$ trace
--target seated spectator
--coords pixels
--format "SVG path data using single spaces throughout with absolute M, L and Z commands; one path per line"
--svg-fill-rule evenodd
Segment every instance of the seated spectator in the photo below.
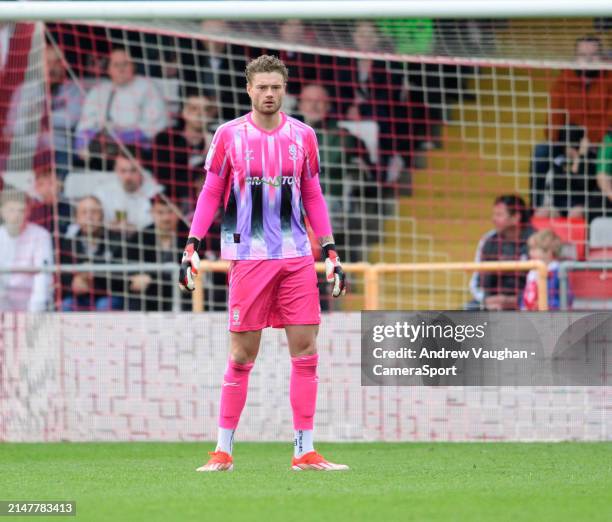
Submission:
M 150 199 L 161 191 L 162 187 L 155 183 L 150 174 L 143 170 L 137 158 L 138 150 L 131 148 L 119 152 L 115 159 L 114 171 L 115 175 L 111 180 L 95 189 L 93 193 L 102 204 L 105 224 L 112 230 L 129 235 L 148 226 L 152 223 Z
M 165 195 L 186 214 L 192 209 L 196 196 L 195 187 L 196 181 L 202 178 L 204 161 L 213 136 L 208 130 L 210 125 L 216 118 L 216 110 L 215 101 L 210 97 L 193 90 L 188 92 L 184 101 L 179 124 L 176 128 L 169 129 L 156 136 L 151 167 L 157 181 L 165 187 Z
M 323 84 L 328 92 L 333 105 L 331 112 L 338 114 L 335 105 L 337 99 L 336 84 L 334 80 L 335 71 L 333 65 L 333 58 L 330 56 L 286 50 L 270 52 L 279 57 L 287 67 L 289 71 L 289 77 L 286 94 L 283 104 L 283 110 L 290 112 L 294 110 L 300 94 L 304 87 L 312 83 Z M 313 31 L 309 30 L 301 19 L 287 19 L 279 26 L 279 35 L 282 42 L 299 45 L 317 45 L 316 36 Z
M 602 61 L 602 43 L 599 38 L 588 36 L 580 38 L 576 41 L 576 63 L 583 65 L 586 69 L 568 70 L 562 71 L 552 87 L 550 97 L 551 111 L 546 136 L 548 140 L 535 146 L 531 169 L 531 204 L 533 208 L 543 207 L 547 176 L 553 157 L 553 149 L 560 141 L 560 134 L 571 126 L 584 128 L 586 132 L 586 148 L 597 150 L 607 130 L 612 124 L 612 71 L 587 68 Z
M 559 310 L 560 306 L 559 258 L 561 250 L 562 244 L 561 239 L 550 229 L 543 229 L 530 236 L 527 243 L 529 252 L 529 259 L 540 260 L 547 264 L 548 268 L 548 306 L 549 310 Z M 521 301 L 521 310 L 537 311 L 539 309 L 538 304 L 538 271 L 534 269 L 529 271 L 527 275 L 526 282 Z
M 319 146 L 321 169 L 320 182 L 328 204 L 337 244 L 343 245 L 342 250 L 351 260 L 355 260 L 362 240 L 351 235 L 349 230 L 358 230 L 360 226 L 352 227 L 349 223 L 349 214 L 355 209 L 349 207 L 348 202 L 369 194 L 367 185 L 364 191 L 364 183 L 376 181 L 371 177 L 371 168 L 365 145 L 357 138 L 338 126 L 338 121 L 331 116 L 332 104 L 326 89 L 321 84 L 311 84 L 304 87 L 299 98 L 299 117 L 315 130 Z
M 609 209 L 612 209 L 612 127 L 609 128 L 598 152 L 597 165 L 597 175 L 596 173 L 597 184 L 602 194 L 604 210 L 604 214 L 608 214 Z
M 138 263 L 178 263 L 189 231 L 186 227 L 182 225 L 173 209 L 168 205 L 166 200 L 158 196 L 154 198 L 152 206 L 153 224 L 140 231 L 137 236 L 137 240 L 133 241 L 127 251 L 127 260 Z M 137 310 L 156 311 L 160 310 L 167 311 L 172 311 L 174 289 L 176 282 L 173 272 L 152 271 L 130 275 L 128 280 L 129 300 L 129 310 Z
M 49 44 L 45 49 L 45 55 L 50 95 L 50 102 L 53 149 L 55 154 L 56 172 L 62 179 L 66 176 L 72 165 L 72 137 L 80 117 L 84 96 L 79 87 L 74 81 L 67 79 L 66 70 L 61 52 Z
M 539 217 L 556 217 L 560 216 L 591 221 L 602 214 L 602 195 L 597 184 L 596 173 L 596 150 L 589 146 L 589 142 L 582 128 L 571 127 L 560 134 L 560 141 L 551 148 L 553 156 L 551 186 L 552 200 L 552 206 L 551 210 L 541 207 L 535 210 L 535 215 Z
M 29 201 L 28 210 L 29 220 L 43 227 L 52 234 L 60 233 L 64 235 L 71 219 L 71 207 L 70 203 L 62 194 L 63 181 L 52 172 L 51 164 L 44 164 L 39 166 L 35 166 L 34 188 L 35 196 Z
M 203 89 L 213 94 L 218 103 L 220 117 L 224 122 L 236 118 L 248 110 L 251 105 L 250 100 L 244 88 L 245 82 L 244 73 L 246 66 L 246 56 L 244 48 L 238 46 L 228 45 L 224 41 L 206 40 L 197 40 L 195 49 L 185 49 L 181 51 L 180 59 L 183 77 L 187 87 Z M 230 30 L 227 23 L 221 20 L 205 20 L 201 23 L 202 33 L 207 37 L 226 37 Z
M 469 311 L 480 310 L 484 309 L 484 290 L 482 287 L 482 280 L 480 272 L 473 272 L 469 284 L 469 290 L 472 295 L 472 300 L 465 304 L 464 309 Z M 476 249 L 476 253 L 474 258 L 474 262 L 478 263 L 482 261 L 482 250 L 487 241 L 496 233 L 496 229 L 492 229 L 485 233 L 480 239 Z
M 445 65 L 434 63 L 412 62 L 411 63 L 391 62 L 389 66 L 405 77 L 401 98 L 409 106 L 396 109 L 405 119 L 410 120 L 409 132 L 413 139 L 409 140 L 404 138 L 398 147 L 414 147 L 425 150 L 441 147 L 441 124 L 444 119 L 443 108 L 451 103 L 451 99 L 447 100 L 448 92 L 458 89 L 446 85 L 453 74 L 458 75 L 456 71 L 446 70 L 456 66 Z M 398 53 L 403 55 L 430 54 L 435 52 L 435 21 L 431 19 L 385 19 L 377 21 L 378 30 L 388 38 L 387 44 Z
M 51 236 L 47 230 L 26 220 L 26 203 L 24 194 L 16 191 L 6 190 L 0 193 L 0 215 L 2 222 L 0 229 L 0 268 L 38 268 L 53 264 L 52 243 Z M 51 300 L 51 288 L 52 278 L 50 272 L 16 272 L 0 272 L 0 311 L 19 311 L 38 312 L 46 310 Z
M 481 261 L 514 261 L 527 259 L 527 239 L 535 232 L 529 223 L 529 212 L 522 198 L 515 195 L 502 195 L 495 200 L 493 211 L 493 222 L 495 229 L 495 233 L 488 237 L 482 247 Z M 516 272 L 483 272 L 479 275 L 484 294 L 484 307 L 488 310 L 518 310 L 520 295 L 525 285 L 525 274 L 521 271 Z
M 401 167 L 397 162 L 398 157 L 395 153 L 398 149 L 396 139 L 405 139 L 409 134 L 406 114 L 399 112 L 399 97 L 402 85 L 402 76 L 388 70 L 386 62 L 378 60 L 351 58 L 341 66 L 341 96 L 344 103 L 342 113 L 347 119 L 354 120 L 367 119 L 376 121 L 379 127 L 379 149 L 381 157 L 378 179 L 383 182 L 393 182 L 397 181 Z M 355 24 L 353 39 L 356 49 L 361 52 L 374 52 L 377 48 L 380 36 L 374 23 L 370 21 L 360 21 Z M 410 165 L 410 146 L 402 146 L 404 167 Z
M 83 106 L 80 120 L 77 127 L 75 147 L 83 161 L 95 156 L 96 160 L 89 167 L 100 169 L 110 157 L 114 156 L 119 148 L 117 140 L 124 144 L 137 145 L 145 149 L 150 148 L 155 135 L 167 126 L 168 118 L 167 109 L 160 93 L 149 79 L 135 75 L 133 62 L 125 49 L 116 48 L 111 51 L 108 67 L 109 80 L 103 80 L 88 93 Z
M 104 227 L 102 204 L 95 196 L 86 196 L 77 203 L 74 224 L 69 229 L 65 237 L 60 239 L 60 264 L 109 264 L 115 262 L 121 262 L 124 258 L 123 249 L 126 245 L 124 238 Z M 62 288 L 62 311 L 117 310 L 123 308 L 124 274 L 105 272 L 88 273 L 84 272 L 62 272 L 61 280 Z

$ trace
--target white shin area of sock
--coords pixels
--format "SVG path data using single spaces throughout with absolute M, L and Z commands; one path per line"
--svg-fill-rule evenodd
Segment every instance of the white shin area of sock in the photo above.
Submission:
M 313 440 L 313 430 L 295 430 L 294 443 L 294 456 L 299 457 L 309 452 L 314 451 Z
M 215 452 L 216 451 L 222 451 L 227 453 L 231 455 L 233 450 L 233 443 L 235 430 L 218 427 L 218 440 Z

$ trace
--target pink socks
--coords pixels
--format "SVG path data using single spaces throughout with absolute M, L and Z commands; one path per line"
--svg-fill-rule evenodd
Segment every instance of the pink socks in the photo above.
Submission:
M 295 445 L 295 455 L 299 456 L 313 450 L 312 434 L 314 413 L 315 413 L 318 382 L 317 372 L 318 354 L 291 358 L 290 401 L 293 412 L 293 421 L 296 432 Z M 218 450 L 232 454 L 234 432 L 238 424 L 247 396 L 249 374 L 255 363 L 240 364 L 229 359 L 224 378 L 220 404 Z
M 294 426 L 295 430 L 313 430 L 313 421 L 316 405 L 316 401 L 318 381 L 317 372 L 318 354 L 305 356 L 293 357 L 291 359 L 292 366 L 290 382 L 290 401 L 293 412 Z
M 227 368 L 225 372 L 220 404 L 219 427 L 227 429 L 235 430 L 239 422 L 240 416 L 246 401 L 248 385 L 249 375 L 254 363 L 241 364 L 229 359 Z

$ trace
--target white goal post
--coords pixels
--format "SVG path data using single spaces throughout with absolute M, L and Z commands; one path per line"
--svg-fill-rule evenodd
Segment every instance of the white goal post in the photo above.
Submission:
M 0 20 L 23 21 L 92 20 L 195 19 L 251 20 L 296 18 L 311 19 L 345 19 L 398 17 L 469 18 L 529 18 L 544 17 L 551 18 L 585 16 L 606 16 L 612 14 L 612 3 L 608 0 L 540 0 L 536 2 L 529 0 L 500 0 L 493 2 L 489 0 L 388 0 L 384 1 L 358 0 L 342 0 L 333 2 L 317 0 L 279 1 L 244 1 L 149 1 L 112 2 L 102 1 L 56 1 L 2 2 L 0 9 Z

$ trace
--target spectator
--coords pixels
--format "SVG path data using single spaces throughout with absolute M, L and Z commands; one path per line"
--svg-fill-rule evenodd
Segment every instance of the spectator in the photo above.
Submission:
M 577 63 L 584 69 L 562 71 L 553 86 L 550 94 L 551 112 L 546 136 L 547 142 L 539 144 L 535 147 L 531 170 L 532 174 L 531 185 L 531 203 L 533 208 L 538 208 L 543 206 L 547 174 L 550 170 L 554 147 L 560 142 L 560 134 L 571 126 L 584 128 L 586 133 L 586 147 L 596 149 L 600 145 L 607 130 L 612 124 L 612 75 L 610 71 L 591 68 L 602 61 L 602 43 L 598 37 L 587 36 L 577 39 L 575 50 Z
M 336 82 L 334 82 L 335 70 L 333 64 L 334 58 L 330 56 L 286 50 L 282 50 L 276 53 L 289 70 L 289 79 L 287 87 L 287 94 L 283 102 L 285 111 L 290 112 L 294 110 L 299 96 L 305 86 L 312 83 L 323 84 L 327 90 L 334 105 L 331 112 L 338 114 L 335 105 L 338 94 L 336 90 Z M 279 29 L 280 37 L 283 42 L 296 45 L 316 45 L 316 35 L 299 19 L 289 19 L 282 22 Z
M 604 209 L 612 208 L 612 127 L 608 129 L 608 131 L 598 152 L 597 167 L 597 172 L 596 177 L 598 186 L 601 191 L 604 201 Z
M 78 202 L 76 209 L 75 222 L 69 229 L 67 235 L 60 240 L 60 260 L 62 264 L 76 265 L 85 263 L 104 264 L 119 262 L 123 259 L 124 238 L 103 226 L 103 212 L 101 203 L 95 196 L 87 196 Z M 120 274 L 97 272 L 93 273 L 79 272 L 72 274 L 63 272 L 61 277 L 62 287 L 62 311 L 114 310 L 123 309 L 123 299 L 120 295 L 124 288 L 124 275 Z
M 487 239 L 482 248 L 481 261 L 514 261 L 527 259 L 527 240 L 534 231 L 529 222 L 529 212 L 522 198 L 515 195 L 502 195 L 495 200 L 493 211 L 493 222 L 496 232 Z M 523 272 L 484 272 L 479 275 L 484 293 L 484 305 L 487 310 L 506 310 L 518 309 L 520 294 L 525 285 L 525 276 Z
M 537 232 L 530 236 L 527 243 L 530 259 L 540 260 L 547 264 L 548 268 L 548 278 L 547 282 L 548 294 L 548 306 L 549 310 L 559 310 L 560 306 L 559 256 L 561 251 L 562 243 L 561 239 L 550 229 L 545 229 Z M 538 270 L 530 270 L 527 275 L 526 282 L 521 301 L 521 310 L 535 311 L 539 309 L 538 304 Z
M 354 120 L 367 119 L 376 121 L 379 128 L 379 145 L 381 169 L 378 180 L 385 182 L 397 181 L 400 168 L 397 163 L 396 148 L 395 137 L 403 139 L 409 135 L 406 115 L 399 112 L 395 113 L 395 109 L 399 110 L 399 97 L 402 85 L 402 77 L 398 74 L 389 72 L 385 61 L 366 59 L 349 59 L 347 63 L 341 67 L 341 96 L 346 102 L 341 110 L 347 119 Z M 370 21 L 358 21 L 355 26 L 353 34 L 354 45 L 359 52 L 373 52 L 378 48 L 379 36 L 376 26 Z M 410 164 L 410 154 L 411 146 L 403 146 L 405 167 Z
M 138 145 L 146 149 L 150 147 L 155 135 L 167 126 L 168 117 L 163 98 L 150 79 L 135 75 L 133 62 L 125 49 L 116 48 L 111 51 L 108 66 L 108 74 L 111 80 L 103 80 L 88 93 L 84 103 L 80 120 L 78 124 L 75 146 L 80 157 L 84 160 L 97 155 L 98 161 L 92 168 L 97 168 L 115 154 L 118 148 L 117 139 L 123 144 Z
M 66 231 L 71 219 L 71 206 L 68 200 L 62 196 L 62 192 L 63 182 L 53 172 L 50 164 L 44 164 L 39 166 L 35 166 L 34 189 L 35 194 L 33 199 L 29 202 L 28 209 L 29 220 L 43 227 L 52 234 L 56 234 L 58 232 L 63 235 Z
M 496 50 L 496 30 L 506 28 L 508 23 L 504 20 L 488 19 L 451 19 L 445 18 L 435 20 L 434 29 L 438 36 L 437 47 L 437 53 L 448 56 L 463 56 L 467 57 L 480 56 L 490 56 Z
M 389 40 L 390 45 L 394 47 L 396 52 L 403 55 L 425 55 L 433 52 L 435 43 L 435 23 L 433 19 L 423 18 L 413 18 L 411 19 L 382 19 L 377 21 L 377 26 L 382 34 L 384 34 Z
M 139 232 L 137 241 L 132 242 L 127 251 L 127 256 L 129 261 L 140 263 L 178 263 L 189 230 L 180 223 L 177 215 L 164 198 L 155 197 L 152 204 L 153 224 Z M 129 298 L 129 310 L 137 310 L 156 311 L 160 310 L 167 311 L 172 310 L 174 288 L 176 284 L 173 272 L 153 271 L 131 275 L 128 280 Z
M 197 41 L 196 48 L 192 50 L 184 49 L 181 54 L 181 62 L 185 81 L 188 88 L 196 88 L 205 89 L 213 94 L 219 105 L 219 112 L 222 120 L 227 121 L 237 117 L 250 107 L 250 101 L 244 89 L 244 71 L 246 67 L 245 50 L 241 47 L 229 45 L 222 41 L 209 39 L 217 37 L 226 37 L 230 29 L 227 23 L 221 20 L 204 20 L 201 24 L 202 32 L 208 40 Z
M 137 149 L 129 148 L 125 151 L 121 150 L 115 159 L 114 171 L 116 175 L 110 180 L 96 189 L 93 193 L 102 204 L 106 226 L 112 230 L 130 235 L 137 230 L 141 230 L 150 225 L 152 220 L 150 199 L 161 191 L 162 187 L 155 183 L 150 174 L 143 170 L 137 159 Z
M 321 177 L 321 185 L 328 204 L 334 230 L 348 231 L 361 228 L 349 223 L 349 214 L 357 209 L 348 205 L 348 201 L 357 201 L 361 194 L 364 183 L 375 181 L 370 177 L 371 169 L 365 145 L 357 138 L 338 126 L 338 121 L 331 116 L 332 103 L 326 90 L 321 84 L 311 84 L 304 87 L 300 95 L 298 107 L 301 119 L 315 130 L 320 149 Z M 359 255 L 358 251 L 361 244 L 361 238 L 342 232 L 335 233 L 336 243 L 342 245 L 342 249 L 350 260 L 356 260 Z
M 0 268 L 39 268 L 53 264 L 51 236 L 47 230 L 26 220 L 26 206 L 25 195 L 20 192 L 6 190 L 0 194 L 0 215 L 3 223 L 0 227 Z M 0 273 L 0 311 L 18 311 L 39 312 L 47 309 L 51 293 L 51 274 L 47 272 L 16 272 Z
M 212 135 L 208 130 L 210 125 L 216 118 L 216 107 L 214 99 L 195 91 L 188 91 L 183 104 L 179 126 L 165 131 L 156 136 L 153 152 L 152 170 L 158 182 L 165 186 L 165 193 L 173 203 L 186 213 L 190 212 L 195 196 L 195 189 L 196 181 L 202 177 L 202 170 L 207 151 L 212 139 Z
M 561 216 L 576 219 L 586 219 L 590 221 L 601 214 L 603 202 L 596 178 L 596 151 L 590 147 L 583 128 L 575 127 L 569 127 L 566 132 L 561 132 L 558 143 L 551 148 L 553 156 L 551 185 L 552 209 L 541 208 L 535 209 L 535 215 L 543 217 L 556 217 Z
M 473 272 L 469 284 L 469 290 L 473 297 L 473 299 L 464 305 L 464 309 L 469 311 L 480 310 L 484 309 L 484 297 L 485 293 L 482 287 L 482 278 L 480 272 Z M 474 262 L 478 263 L 482 261 L 482 251 L 484 246 L 491 237 L 496 233 L 496 229 L 492 229 L 485 233 L 481 238 L 477 246 Z
M 447 90 L 458 90 L 452 85 L 446 86 L 453 74 L 457 77 L 456 66 L 418 62 L 405 63 L 397 62 L 390 62 L 390 67 L 405 78 L 401 96 L 402 104 L 395 109 L 400 119 L 409 120 L 410 124 L 404 123 L 403 134 L 412 136 L 412 140 L 405 138 L 398 143 L 399 149 L 417 147 L 423 151 L 441 147 L 441 124 L 444 119 L 443 108 L 451 102 L 447 98 Z M 388 40 L 388 45 L 398 53 L 403 55 L 430 54 L 435 53 L 435 23 L 433 19 L 387 19 L 376 22 L 378 27 Z
M 53 148 L 55 154 L 56 172 L 62 179 L 66 176 L 72 165 L 72 137 L 80 116 L 84 97 L 78 85 L 73 81 L 66 78 L 66 70 L 61 52 L 49 44 L 45 49 L 45 55 L 50 95 L 50 102 Z

